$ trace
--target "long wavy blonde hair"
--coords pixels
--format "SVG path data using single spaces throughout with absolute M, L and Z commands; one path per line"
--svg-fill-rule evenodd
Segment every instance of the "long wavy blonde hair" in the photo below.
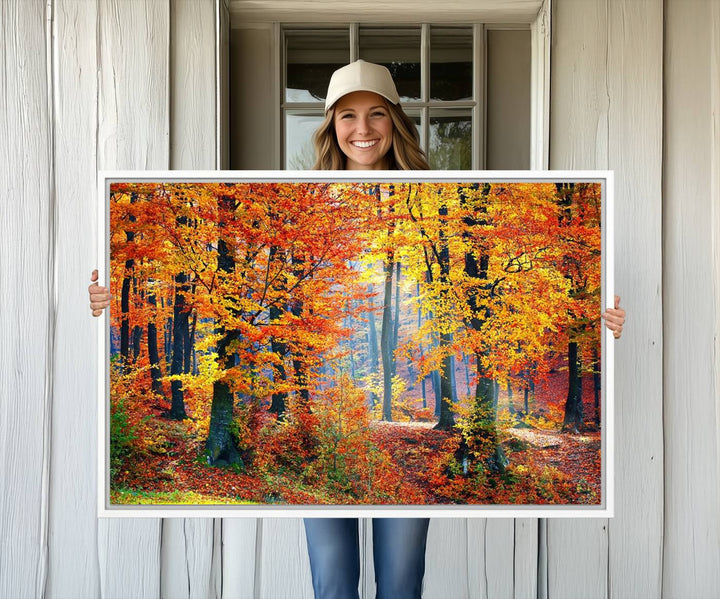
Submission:
M 412 119 L 404 112 L 399 104 L 393 104 L 383 99 L 387 108 L 393 124 L 392 143 L 391 149 L 388 153 L 390 159 L 389 170 L 430 170 L 424 151 L 420 148 L 418 132 Z M 334 126 L 335 103 L 327 112 L 323 121 L 313 135 L 316 159 L 313 170 L 345 170 L 346 157 L 340 149 L 337 139 Z

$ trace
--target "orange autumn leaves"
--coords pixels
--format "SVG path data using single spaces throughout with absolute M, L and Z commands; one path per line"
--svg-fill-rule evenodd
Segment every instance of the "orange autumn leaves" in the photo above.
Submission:
M 201 438 L 208 435 L 213 383 L 224 380 L 238 396 L 266 407 L 272 394 L 283 394 L 291 413 L 302 391 L 310 397 L 317 451 L 301 464 L 305 477 L 320 476 L 341 486 L 373 488 L 383 483 L 383 493 L 390 493 L 397 477 L 381 475 L 388 462 L 368 439 L 368 378 L 350 376 L 350 339 L 368 346 L 361 329 L 368 326 L 370 297 L 377 317 L 381 316 L 381 266 L 390 254 L 402 269 L 406 288 L 419 289 L 415 297 L 405 300 L 404 311 L 421 310 L 420 326 L 404 331 L 395 354 L 415 363 L 415 381 L 439 368 L 447 354 L 483 360 L 482 369 L 499 383 L 526 375 L 543 376 L 566 346 L 568 327 L 582 321 L 587 353 L 599 337 L 600 249 L 600 185 L 580 183 L 573 188 L 571 206 L 563 204 L 564 191 L 554 184 L 397 183 L 393 184 L 281 183 L 114 183 L 111 188 L 111 283 L 116 301 L 111 310 L 111 326 L 118 332 L 124 320 L 130 330 L 145 329 L 151 321 L 167 335 L 179 292 L 192 319 L 192 368 L 172 376 L 162 367 L 165 390 L 172 379 L 181 380 L 191 433 Z M 222 369 L 216 359 L 215 346 L 226 331 L 234 332 L 227 352 L 235 355 L 234 364 Z M 251 423 L 236 430 L 237 438 L 258 446 L 267 435 Z M 142 343 L 135 344 L 135 364 L 147 368 L 137 384 L 147 386 L 148 355 Z M 483 278 L 467 276 L 468 255 L 483 261 Z M 122 308 L 120 286 L 130 279 L 129 306 Z M 220 244 L 224 244 L 231 268 L 219 268 Z M 168 363 L 168 343 L 160 344 L 160 364 Z M 362 468 L 370 469 L 374 459 L 375 476 L 352 474 Z M 179 291 L 175 280 L 182 272 L 189 282 Z M 256 464 L 278 464 L 268 456 L 256 456 Z M 436 343 L 440 335 L 451 336 L 452 343 Z M 277 443 L 267 443 L 274 453 L 284 451 Z M 472 326 L 481 313 L 481 326 Z

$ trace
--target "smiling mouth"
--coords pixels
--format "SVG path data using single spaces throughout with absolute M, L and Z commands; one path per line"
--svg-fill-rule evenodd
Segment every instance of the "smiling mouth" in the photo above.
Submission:
M 354 146 L 360 148 L 369 148 L 377 144 L 379 140 L 374 140 L 362 141 L 357 140 L 349 142 Z

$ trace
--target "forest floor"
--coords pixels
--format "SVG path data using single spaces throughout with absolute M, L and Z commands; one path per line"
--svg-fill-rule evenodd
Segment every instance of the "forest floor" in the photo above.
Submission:
M 203 457 L 203 442 L 189 432 L 187 423 L 164 419 L 159 406 L 151 416 L 155 440 L 144 451 L 134 454 L 115 475 L 112 482 L 111 499 L 112 503 L 221 504 L 307 504 L 344 503 L 343 495 L 324 489 L 300 484 L 297 479 L 278 473 L 254 477 L 252 466 L 246 474 L 239 469 L 208 467 Z M 536 386 L 536 397 L 529 405 L 530 414 L 526 415 L 519 411 L 524 405 L 522 392 L 516 392 L 513 400 L 505 389 L 500 390 L 498 401 L 501 441 L 511 466 L 530 471 L 536 482 L 542 478 L 551 486 L 562 480 L 563 493 L 582 503 L 599 503 L 601 499 L 601 433 L 599 428 L 575 433 L 561 431 L 567 374 L 558 370 Z M 371 421 L 370 437 L 372 442 L 392 457 L 392 470 L 403 473 L 404 497 L 414 497 L 413 503 L 432 504 L 449 503 L 448 499 L 438 495 L 429 479 L 428 464 L 442 452 L 442 444 L 454 433 L 433 430 L 434 422 L 411 421 L 403 422 Z M 591 423 L 595 412 L 591 376 L 583 379 L 584 412 Z
M 507 441 L 503 444 L 512 465 L 531 463 L 541 471 L 546 467 L 553 467 L 568 475 L 573 486 L 587 487 L 599 500 L 601 493 L 600 466 L 599 452 L 601 445 L 600 431 L 585 432 L 578 434 L 529 428 L 508 428 L 502 430 Z M 429 456 L 437 452 L 450 433 L 433 430 L 434 423 L 416 422 L 381 422 L 373 422 L 373 440 L 392 455 L 394 463 L 406 474 L 405 480 L 426 497 L 426 504 L 441 503 L 424 475 Z M 522 443 L 513 443 L 510 439 L 517 439 Z
M 211 468 L 202 462 L 202 445 L 188 437 L 182 422 L 159 419 L 165 440 L 162 446 L 139 456 L 115 477 L 111 499 L 113 503 L 189 504 L 315 504 L 324 502 L 322 490 L 305 487 L 285 477 L 259 477 L 229 468 Z M 572 486 L 592 493 L 599 501 L 601 489 L 599 452 L 601 440 L 599 431 L 576 434 L 530 428 L 507 428 L 502 430 L 503 444 L 511 464 L 532 464 L 539 472 L 549 466 L 567 475 Z M 392 457 L 393 468 L 403 473 L 403 481 L 411 496 L 424 498 L 423 504 L 449 503 L 434 492 L 427 475 L 427 465 L 451 433 L 434 430 L 432 422 L 394 422 L 374 421 L 371 426 L 371 440 Z

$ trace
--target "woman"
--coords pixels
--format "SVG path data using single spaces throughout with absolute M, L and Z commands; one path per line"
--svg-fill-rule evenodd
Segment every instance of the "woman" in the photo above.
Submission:
M 400 107 L 398 94 L 389 71 L 384 67 L 360 60 L 336 70 L 330 81 L 325 106 L 325 119 L 314 136 L 316 155 L 315 169 L 330 170 L 415 170 L 429 169 L 413 122 Z M 373 550 L 378 599 L 420 598 L 421 594 L 429 518 L 374 518 L 373 523 Z M 358 598 L 359 566 L 359 547 L 358 520 L 354 518 L 306 518 L 304 522 L 316 599 Z M 93 316 L 99 316 L 109 304 L 111 296 L 106 288 L 93 283 L 89 288 Z M 602 314 L 608 328 L 619 338 L 622 331 L 625 315 L 616 296 L 615 307 Z M 91 281 L 97 281 L 97 271 L 93 271 Z
M 419 138 L 414 123 L 400 107 L 398 93 L 389 71 L 382 66 L 359 60 L 335 71 L 330 80 L 325 105 L 325 119 L 314 135 L 316 154 L 315 170 L 428 170 L 429 166 L 419 145 Z M 425 565 L 425 553 L 429 518 L 373 518 L 373 555 L 378 599 L 420 598 Z M 357 598 L 360 569 L 358 523 L 357 518 L 306 518 L 304 521 L 314 589 L 316 599 L 336 599 Z

